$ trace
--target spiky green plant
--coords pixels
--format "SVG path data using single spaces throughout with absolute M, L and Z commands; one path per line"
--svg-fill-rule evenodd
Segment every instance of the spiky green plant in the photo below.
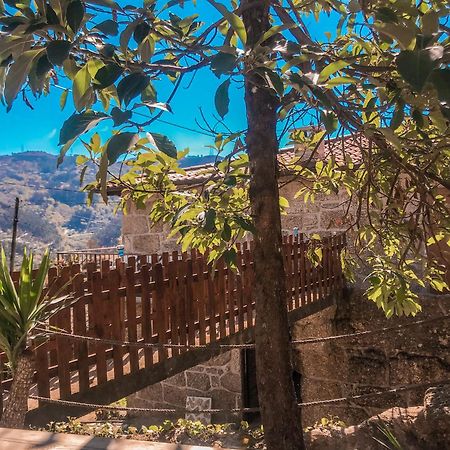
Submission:
M 58 296 L 68 285 L 63 286 L 55 293 L 49 294 L 53 289 L 48 289 L 45 295 L 44 290 L 50 263 L 50 259 L 48 249 L 44 254 L 36 274 L 33 278 L 33 254 L 24 250 L 23 258 L 18 283 L 15 285 L 10 274 L 4 249 L 2 247 L 0 257 L 0 350 L 4 352 L 8 359 L 13 379 L 8 400 L 0 422 L 0 426 L 13 427 L 23 427 L 28 405 L 28 394 L 32 383 L 35 367 L 33 353 L 30 347 L 30 336 L 39 334 L 35 329 L 41 324 L 45 322 L 62 308 L 66 306 L 69 296 Z

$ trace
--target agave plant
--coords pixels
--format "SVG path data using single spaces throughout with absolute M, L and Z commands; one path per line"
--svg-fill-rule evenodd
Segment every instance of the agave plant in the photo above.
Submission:
M 0 350 L 6 354 L 12 375 L 12 383 L 9 396 L 0 423 L 4 427 L 19 428 L 24 426 L 26 413 L 28 408 L 28 397 L 35 369 L 33 353 L 30 347 L 30 334 L 37 335 L 37 327 L 67 305 L 68 296 L 59 296 L 66 285 L 53 294 L 43 294 L 50 263 L 50 259 L 48 249 L 44 254 L 36 275 L 33 278 L 33 254 L 24 250 L 23 259 L 18 282 L 16 286 L 11 277 L 8 267 L 5 253 L 2 247 L 0 258 Z

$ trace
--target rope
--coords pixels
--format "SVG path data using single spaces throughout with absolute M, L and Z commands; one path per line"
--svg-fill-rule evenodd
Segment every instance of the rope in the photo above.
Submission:
M 187 349 L 202 349 L 214 347 L 234 349 L 244 349 L 255 348 L 255 343 L 239 344 L 220 344 L 215 342 L 211 342 L 207 344 L 181 344 L 159 343 L 135 342 L 125 341 L 73 334 L 46 328 L 37 328 L 38 331 L 44 332 L 69 339 L 73 340 L 90 342 L 114 346 L 119 346 L 145 348 L 164 348 Z M 291 343 L 295 345 L 304 345 L 358 337 L 384 333 L 390 331 L 399 331 L 408 328 L 442 320 L 448 319 L 450 315 L 449 314 L 404 324 L 381 328 L 373 330 L 357 332 L 346 334 L 324 337 L 312 338 L 308 338 L 297 340 L 292 340 Z
M 85 408 L 94 410 L 99 409 L 115 411 L 151 413 L 164 413 L 171 414 L 183 412 L 194 413 L 242 413 L 259 412 L 260 408 L 213 409 L 195 410 L 184 408 L 175 408 L 171 409 L 157 408 L 145 408 L 118 406 L 105 405 L 90 403 L 84 403 L 66 400 L 53 399 L 46 397 L 31 395 L 30 398 L 36 400 L 46 403 L 53 404 L 57 404 L 65 406 Z M 450 385 L 450 380 L 442 380 L 436 382 L 413 384 L 398 387 L 382 391 L 345 397 L 299 403 L 298 407 L 309 407 L 339 403 L 364 399 L 413 390 L 433 387 L 446 385 Z

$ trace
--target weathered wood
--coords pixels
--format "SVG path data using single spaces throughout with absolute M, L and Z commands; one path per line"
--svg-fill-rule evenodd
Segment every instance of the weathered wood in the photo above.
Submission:
M 155 305 L 155 314 L 156 322 L 158 326 L 157 330 L 158 336 L 158 343 L 163 344 L 167 343 L 166 336 L 166 329 L 164 317 L 164 313 L 165 289 L 164 282 L 163 269 L 162 265 L 158 263 L 153 265 L 153 277 L 155 281 L 154 299 Z M 159 362 L 167 358 L 167 350 L 163 348 L 158 348 L 158 354 Z
M 73 351 L 72 352 L 73 341 L 70 340 L 59 335 L 56 339 L 57 359 L 60 397 L 64 399 L 71 395 L 71 383 L 69 365 Z M 71 307 L 66 307 L 58 312 L 56 315 L 56 323 L 59 329 L 72 334 L 71 319 Z M 70 267 L 64 267 L 60 276 L 60 285 L 62 289 L 70 280 Z M 68 294 L 68 289 L 65 287 L 61 293 L 63 295 Z
M 92 273 L 92 302 L 94 321 L 94 332 L 96 337 L 103 338 L 105 337 L 104 321 L 104 302 L 102 296 L 101 274 L 98 270 Z M 101 343 L 97 343 L 94 345 L 96 357 L 96 366 L 97 384 L 101 384 L 107 382 L 107 370 L 106 349 L 106 345 Z
M 120 269 L 116 268 L 110 272 L 109 277 L 110 281 L 109 300 L 111 311 L 111 338 L 118 340 L 122 340 L 124 335 L 123 326 L 124 319 L 123 315 L 122 300 L 119 293 L 120 283 Z M 114 378 L 118 379 L 122 377 L 124 372 L 123 365 L 123 347 L 117 345 L 113 347 L 113 362 Z
M 229 334 L 233 339 L 243 333 L 247 336 L 254 325 L 254 274 L 252 245 L 247 242 L 237 246 L 236 272 L 225 266 L 223 260 L 218 261 L 214 269 L 206 264 L 207 254 L 203 256 L 196 252 L 184 253 L 180 258 L 178 253 L 150 256 L 151 265 L 146 264 L 147 257 L 129 258 L 127 265 L 119 260 L 113 270 L 109 261 L 101 261 L 101 271 L 95 269 L 95 264 L 88 264 L 86 278 L 75 265 L 56 273 L 54 269 L 50 272 L 49 281 L 56 280 L 51 289 L 58 289 L 71 271 L 73 278 L 71 290 L 79 300 L 56 316 L 51 323 L 73 333 L 135 342 L 141 339 L 149 343 L 213 344 L 219 339 L 222 343 Z M 123 386 L 123 380 L 135 380 L 134 374 L 142 374 L 154 367 L 160 377 L 160 367 L 170 368 L 166 376 L 179 369 L 177 361 L 195 361 L 197 356 L 183 356 L 197 353 L 197 350 L 160 348 L 139 350 L 135 347 L 128 348 L 129 358 L 124 358 L 125 347 L 70 340 L 59 336 L 35 349 L 37 369 L 36 379 L 39 395 L 49 397 L 52 377 L 58 376 L 60 396 L 64 398 L 90 398 L 92 392 L 111 391 L 113 385 Z M 302 235 L 294 239 L 290 237 L 284 239 L 283 247 L 285 268 L 290 280 L 286 288 L 291 320 L 314 313 L 331 304 L 340 297 L 343 286 L 343 278 L 339 256 L 345 242 L 342 236 L 323 238 L 323 260 L 320 267 L 313 267 L 306 258 L 307 246 Z M 96 386 L 90 386 L 89 369 L 92 365 L 96 367 Z M 77 375 L 72 386 L 70 376 L 74 371 Z M 141 312 L 136 308 L 139 297 L 141 301 Z M 108 371 L 107 361 L 112 361 L 112 370 Z M 117 392 L 125 392 L 128 388 L 117 388 Z M 6 387 L 10 381 L 6 380 L 1 384 Z M 78 378 L 79 390 L 75 389 Z
M 126 299 L 127 329 L 128 340 L 132 342 L 137 342 L 137 321 L 136 294 L 135 271 L 135 258 L 129 258 L 129 265 L 126 269 L 126 278 L 127 282 Z M 128 347 L 128 351 L 130 359 L 130 368 L 131 372 L 139 370 L 139 356 L 137 347 Z
M 75 277 L 73 281 L 73 286 L 74 296 L 78 299 L 73 306 L 74 322 L 74 333 L 82 336 L 87 335 L 87 314 L 86 301 L 83 295 L 84 291 L 83 285 L 84 281 L 83 275 L 81 273 L 75 274 L 75 270 L 71 271 Z M 89 389 L 89 374 L 88 351 L 88 344 L 84 341 L 79 341 L 75 343 L 78 367 L 78 377 L 79 391 L 84 392 Z M 78 266 L 77 271 L 81 270 Z

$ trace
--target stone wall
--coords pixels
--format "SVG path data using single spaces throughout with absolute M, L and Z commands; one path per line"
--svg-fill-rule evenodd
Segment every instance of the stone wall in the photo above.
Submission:
M 241 407 L 242 390 L 241 377 L 241 359 L 240 350 L 231 350 L 203 364 L 199 365 L 140 391 L 127 398 L 127 405 L 131 407 L 160 408 L 186 408 L 187 397 L 205 397 L 211 399 L 211 408 L 220 409 L 235 409 Z M 228 422 L 237 420 L 238 416 L 230 414 L 214 414 L 211 419 L 217 422 Z M 154 416 L 153 420 L 160 421 L 162 417 Z M 146 419 L 150 418 L 146 414 Z
M 343 397 L 383 390 L 402 385 L 432 382 L 449 379 L 450 371 L 450 325 L 448 319 L 416 327 L 407 328 L 398 333 L 390 332 L 359 338 L 295 346 L 293 352 L 294 369 L 302 375 L 301 398 L 303 402 Z M 185 407 L 188 396 L 211 398 L 211 408 L 230 409 L 242 407 L 241 354 L 239 350 L 234 350 L 134 394 L 128 398 L 128 405 L 138 407 L 161 408 Z M 373 303 L 364 298 L 361 292 L 356 289 L 349 291 L 345 301 L 295 323 L 292 329 L 293 340 L 308 337 L 322 337 L 383 328 L 407 323 L 416 320 L 450 314 L 450 298 L 423 294 L 421 300 L 424 311 L 415 318 L 397 318 L 387 319 Z M 425 389 L 339 404 L 303 408 L 303 426 L 310 426 L 327 415 L 337 416 L 347 424 L 356 424 L 391 407 L 410 407 L 421 404 Z M 225 422 L 241 419 L 238 415 L 213 415 L 212 421 Z M 147 423 L 162 421 L 166 417 L 145 416 Z
M 345 194 L 335 195 L 317 195 L 314 203 L 305 204 L 302 199 L 295 199 L 295 194 L 302 186 L 297 182 L 292 182 L 282 188 L 280 194 L 288 200 L 290 205 L 287 215 L 282 215 L 282 229 L 284 234 L 292 234 L 296 226 L 300 232 L 309 233 L 318 233 L 322 235 L 346 231 L 348 220 L 351 220 L 351 213 L 344 221 L 345 209 Z M 167 237 L 170 231 L 169 225 L 153 224 L 149 219 L 150 206 L 145 209 L 138 209 L 130 203 L 127 214 L 123 215 L 122 236 L 126 254 L 149 254 L 180 250 L 175 238 L 169 239 Z
M 299 346 L 294 357 L 297 368 L 303 375 L 302 392 L 302 401 L 308 401 L 349 396 L 383 390 L 402 385 L 432 382 L 449 379 L 450 371 L 450 322 L 445 320 L 405 329 L 400 332 L 388 332 L 360 338 Z M 386 319 L 382 312 L 371 302 L 364 298 L 361 291 L 354 289 L 349 293 L 348 300 L 339 304 L 337 308 L 331 308 L 296 323 L 293 329 L 294 338 L 299 339 L 311 336 L 318 337 L 378 329 L 407 323 L 416 320 L 450 314 L 450 297 L 422 294 L 421 303 L 424 311 L 415 318 L 398 318 Z M 317 420 L 330 414 L 338 416 L 348 424 L 354 424 L 394 406 L 409 407 L 421 404 L 425 389 L 420 389 L 402 393 L 341 404 L 309 408 L 304 409 L 304 425 L 311 425 Z

